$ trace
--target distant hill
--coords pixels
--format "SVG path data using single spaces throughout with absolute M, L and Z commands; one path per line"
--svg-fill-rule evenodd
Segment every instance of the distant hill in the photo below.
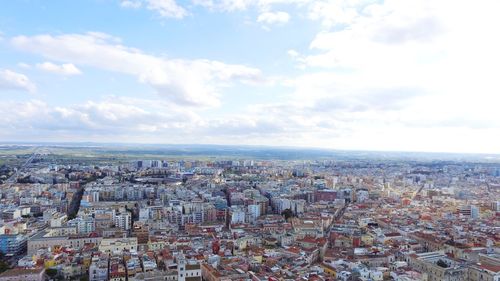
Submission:
M 9 142 L 0 143 L 0 151 L 11 150 L 25 150 L 30 146 L 45 147 L 55 154 L 74 154 L 81 155 L 87 154 L 96 156 L 100 154 L 110 156 L 115 155 L 119 156 L 142 157 L 198 157 L 221 158 L 235 158 L 289 160 L 319 160 L 323 159 L 350 160 L 402 160 L 431 161 L 435 160 L 448 161 L 489 162 L 500 162 L 500 154 L 468 154 L 446 153 L 408 152 L 373 151 L 338 150 L 314 148 L 266 146 L 195 144 L 153 144 L 93 143 L 89 142 L 69 143 Z

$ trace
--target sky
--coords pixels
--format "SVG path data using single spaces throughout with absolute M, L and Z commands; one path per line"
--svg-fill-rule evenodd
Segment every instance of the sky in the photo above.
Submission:
M 219 144 L 289 146 L 363 150 L 500 153 L 500 32 L 499 1 L 406 0 L 402 1 L 346 0 L 19 0 L 2 2 L 0 10 L 0 141 L 156 143 L 161 144 Z

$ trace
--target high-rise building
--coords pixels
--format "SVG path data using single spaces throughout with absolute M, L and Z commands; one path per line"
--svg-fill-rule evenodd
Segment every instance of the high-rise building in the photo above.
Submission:
M 479 209 L 477 206 L 473 205 L 469 205 L 461 207 L 459 210 L 458 210 L 461 215 L 472 218 L 478 218 L 479 216 Z
M 185 281 L 187 280 L 192 281 L 196 281 L 201 280 L 201 268 L 200 263 L 194 260 L 187 260 L 183 253 L 181 253 L 176 256 L 177 266 L 177 274 L 178 272 L 177 280 L 180 281 Z
M 20 234 L 4 234 L 0 235 L 0 252 L 3 254 L 11 254 L 15 255 L 23 252 L 26 248 L 27 244 L 27 240 L 25 236 Z
M 114 216 L 114 220 L 115 226 L 124 230 L 130 230 L 131 226 L 131 214 L 128 212 L 119 212 L 121 213 L 116 213 Z
M 490 209 L 497 212 L 500 211 L 500 201 L 495 201 L 493 202 L 492 202 L 490 206 L 492 208 Z

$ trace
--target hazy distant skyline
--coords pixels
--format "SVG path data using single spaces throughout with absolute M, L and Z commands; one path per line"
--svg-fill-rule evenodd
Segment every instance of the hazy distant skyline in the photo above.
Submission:
M 20 0 L 1 3 L 0 15 L 0 141 L 67 141 L 273 145 L 319 147 L 339 149 L 500 153 L 500 87 L 497 80 L 500 55 L 498 1 L 474 1 L 254 0 L 127 0 L 50 1 Z

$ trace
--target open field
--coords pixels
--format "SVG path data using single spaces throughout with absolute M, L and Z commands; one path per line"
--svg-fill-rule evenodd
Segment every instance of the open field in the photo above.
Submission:
M 120 144 L 68 143 L 34 143 L 32 144 L 0 144 L 0 161 L 11 164 L 27 159 L 37 147 L 41 159 L 50 158 L 58 163 L 104 163 L 113 163 L 126 162 L 138 159 L 168 159 L 172 160 L 185 159 L 210 160 L 239 159 L 270 160 L 335 160 L 339 161 L 346 160 L 379 160 L 388 161 L 392 160 L 435 161 L 460 161 L 489 163 L 500 162 L 500 155 L 492 154 L 461 154 L 439 153 L 403 152 L 350 151 L 307 148 L 294 148 L 288 147 L 282 148 L 262 146 L 238 146 L 216 145 L 174 145 Z

